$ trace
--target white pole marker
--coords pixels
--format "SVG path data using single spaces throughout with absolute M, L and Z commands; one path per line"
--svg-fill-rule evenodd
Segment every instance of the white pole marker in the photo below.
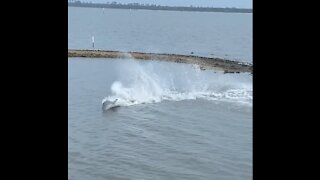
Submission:
M 92 36 L 92 46 L 94 49 L 94 36 Z

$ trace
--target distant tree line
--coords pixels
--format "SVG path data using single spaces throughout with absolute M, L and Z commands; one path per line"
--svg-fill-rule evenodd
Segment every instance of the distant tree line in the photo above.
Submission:
M 68 0 L 68 6 L 77 7 L 82 7 L 101 8 L 105 8 L 126 9 L 138 9 L 155 10 L 159 10 L 180 11 L 189 11 L 210 12 L 219 12 L 240 13 L 252 13 L 252 9 L 232 8 L 224 8 L 204 7 L 199 7 L 191 6 L 187 7 L 173 6 L 163 6 L 151 4 L 147 4 L 133 3 L 124 4 L 118 3 L 114 1 L 112 2 L 100 3 L 82 2 L 74 0 Z

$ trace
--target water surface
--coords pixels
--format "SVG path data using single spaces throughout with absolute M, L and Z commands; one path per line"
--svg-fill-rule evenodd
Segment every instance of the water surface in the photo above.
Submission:
M 192 65 L 171 63 L 167 62 L 137 61 L 126 59 L 119 60 L 111 59 L 69 58 L 68 81 L 69 79 L 68 98 L 68 156 L 69 180 L 106 179 L 252 179 L 252 76 L 248 74 L 221 74 L 210 71 L 202 71 Z M 104 113 L 101 108 L 102 99 L 108 99 L 119 98 L 123 106 Z M 139 103 L 132 104 L 130 100 L 134 100 Z
M 95 36 L 95 48 L 105 50 L 134 51 L 161 53 L 188 54 L 194 53 L 193 55 L 212 57 L 217 57 L 248 62 L 252 62 L 252 14 L 244 13 L 228 13 L 206 12 L 157 11 L 145 10 L 110 9 L 87 8 L 68 7 L 68 36 L 69 48 L 78 49 L 92 49 L 91 37 Z

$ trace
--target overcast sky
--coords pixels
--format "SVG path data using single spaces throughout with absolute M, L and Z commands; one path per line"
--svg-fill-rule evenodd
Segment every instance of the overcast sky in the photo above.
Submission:
M 116 1 L 114 2 L 125 3 L 134 3 L 132 2 L 141 3 L 146 3 L 159 5 L 178 6 L 188 6 L 192 5 L 195 6 L 224 7 L 228 7 L 247 8 L 252 8 L 252 0 L 81 0 L 79 1 L 86 2 L 97 2 L 102 3 Z

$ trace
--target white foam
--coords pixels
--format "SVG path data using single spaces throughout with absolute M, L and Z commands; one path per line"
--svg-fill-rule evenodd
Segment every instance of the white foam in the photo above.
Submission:
M 192 100 L 201 99 L 216 101 L 227 101 L 247 104 L 252 105 L 252 86 L 251 77 L 247 74 L 225 74 L 215 73 L 208 71 L 200 71 L 191 65 L 187 65 L 162 62 L 137 62 L 129 59 L 125 64 L 118 67 L 119 76 L 117 81 L 113 82 L 111 86 L 111 94 L 103 99 L 102 102 L 107 100 L 112 101 L 118 99 L 117 104 L 121 106 L 128 106 L 147 103 L 158 103 L 165 100 L 172 101 Z

